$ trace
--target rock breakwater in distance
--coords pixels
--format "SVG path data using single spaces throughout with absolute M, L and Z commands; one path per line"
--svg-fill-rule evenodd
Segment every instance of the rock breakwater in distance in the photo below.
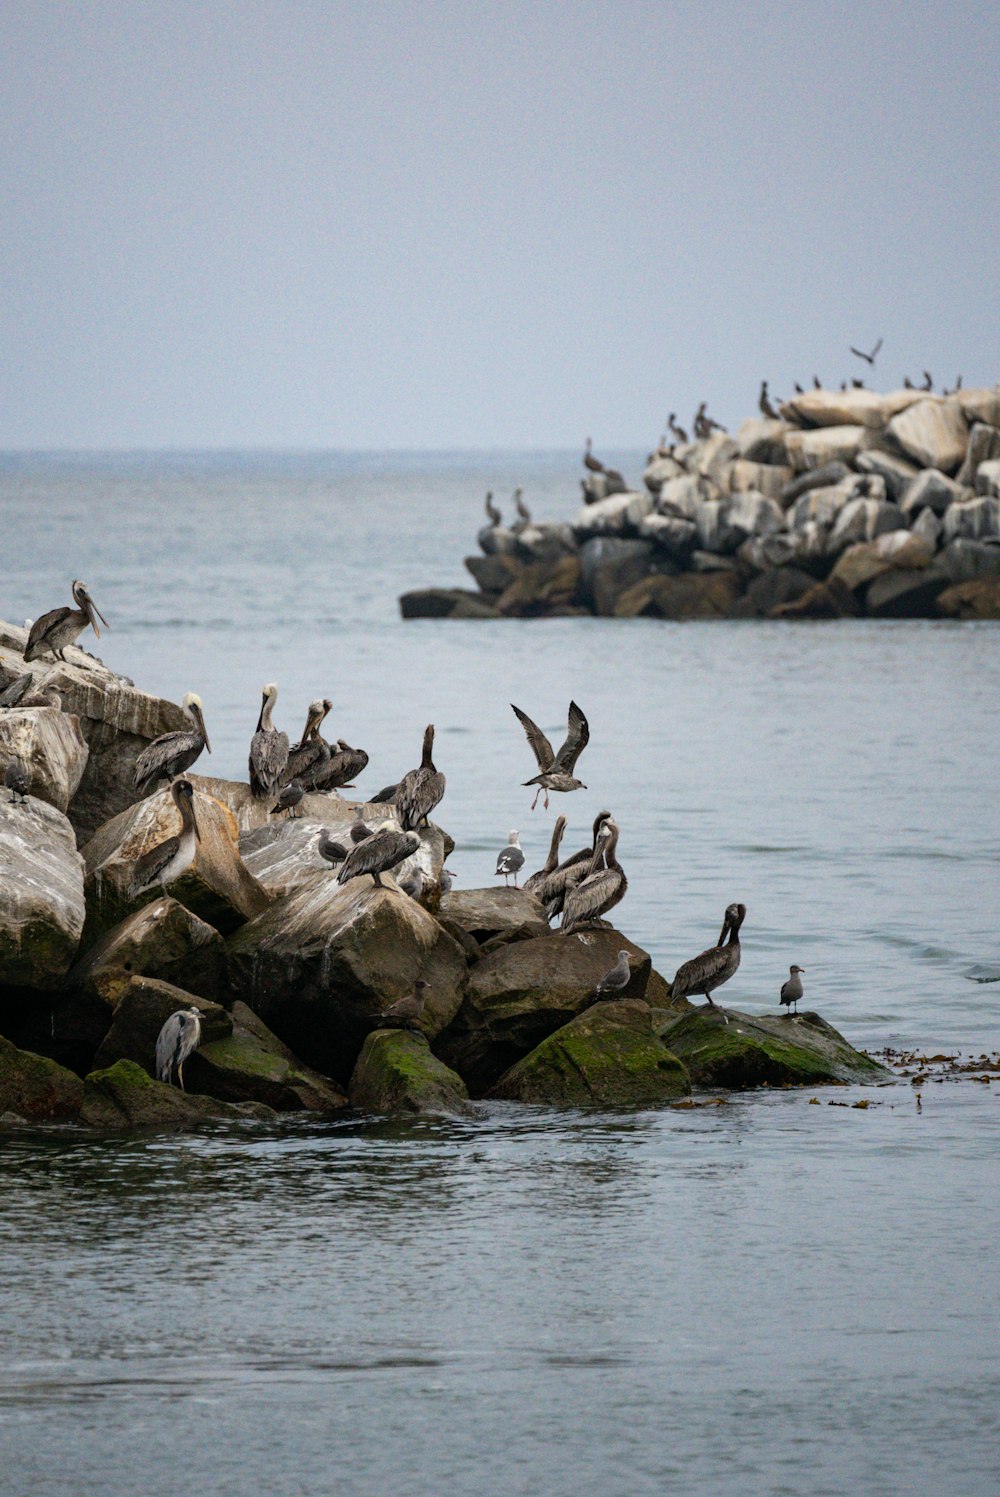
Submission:
M 761 405 L 774 413 L 746 419 L 733 437 L 699 414 L 700 437 L 662 441 L 649 457 L 639 488 L 586 453 L 582 506 L 559 522 L 534 522 L 519 490 L 509 525 L 487 497 L 488 524 L 478 531 L 479 554 L 465 559 L 477 590 L 425 588 L 400 597 L 403 618 L 491 619 L 592 615 L 667 619 L 760 618 L 776 619 L 881 618 L 996 619 L 1000 617 L 1000 385 L 941 394 L 928 390 L 811 389 L 773 408 L 762 391 Z

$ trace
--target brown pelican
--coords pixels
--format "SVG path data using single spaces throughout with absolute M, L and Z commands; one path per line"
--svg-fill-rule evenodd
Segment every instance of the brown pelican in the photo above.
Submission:
M 172 779 L 186 772 L 199 757 L 203 750 L 212 753 L 204 721 L 201 698 L 196 694 L 188 692 L 183 699 L 182 708 L 193 724 L 193 731 L 176 731 L 161 735 L 140 754 L 136 762 L 134 781 L 135 788 L 143 792 L 152 789 L 161 778 Z
M 874 366 L 875 359 L 883 344 L 883 340 L 880 336 L 870 353 L 865 352 L 851 345 L 849 350 L 852 354 L 868 363 L 870 366 Z
M 693 419 L 692 428 L 695 439 L 705 439 L 710 433 L 710 428 L 707 427 L 706 409 L 707 403 L 703 401 L 699 406 Z
M 328 792 L 348 787 L 367 766 L 369 757 L 365 751 L 353 748 L 341 738 L 331 750 L 327 763 L 317 765 L 303 777 L 307 788 Z
M 436 770 L 432 756 L 435 728 L 432 724 L 425 727 L 421 764 L 417 769 L 409 771 L 398 784 L 395 802 L 400 823 L 404 831 L 409 831 L 421 824 L 427 825 L 430 812 L 434 810 L 443 797 L 446 785 L 444 774 Z
M 11 799 L 16 802 L 19 798 L 22 804 L 27 798 L 30 792 L 31 778 L 22 760 L 16 755 L 10 758 L 6 766 L 4 781 L 5 787 L 11 791 Z
M 591 845 L 582 849 L 559 864 L 534 891 L 535 895 L 545 906 L 546 918 L 550 921 L 561 912 L 567 892 L 587 876 L 600 842 L 600 833 L 603 826 L 611 817 L 610 811 L 603 810 L 594 818 Z
M 492 491 L 488 491 L 485 500 L 485 512 L 493 528 L 496 528 L 502 525 L 502 515 L 493 500 L 493 495 Z
M 338 874 L 338 883 L 343 884 L 356 877 L 367 874 L 372 876 L 376 887 L 383 888 L 380 875 L 391 870 L 419 850 L 421 840 L 414 832 L 400 830 L 398 823 L 391 819 L 381 823 L 376 832 L 352 848 Z
M 790 967 L 790 977 L 782 986 L 780 992 L 780 1005 L 790 1007 L 795 1004 L 795 1012 L 797 1015 L 797 1002 L 803 995 L 803 986 L 800 975 L 805 969 L 793 963 Z
M 774 408 L 768 396 L 768 381 L 762 381 L 759 399 L 759 408 L 763 416 L 768 419 L 780 419 L 779 413 Z
M 921 388 L 925 391 L 930 392 L 933 388 L 933 382 L 931 374 L 927 370 L 923 371 L 924 383 Z
M 566 893 L 563 906 L 563 916 L 560 929 L 568 934 L 582 925 L 593 924 L 623 899 L 628 887 L 626 876 L 616 857 L 619 829 L 612 817 L 603 823 L 598 836 L 598 843 L 587 876 Z
M 856 378 L 852 378 L 851 383 L 852 388 L 857 389 L 864 389 L 865 387 L 863 380 Z
M 584 466 L 590 471 L 595 473 L 602 474 L 606 471 L 604 465 L 592 455 L 592 444 L 591 439 L 588 435 L 585 442 L 585 449 L 583 457 Z
M 98 619 L 109 629 L 109 625 L 94 603 L 84 582 L 73 580 L 72 595 L 78 607 L 74 609 L 63 607 L 49 611 L 36 620 L 30 630 L 24 654 L 25 661 L 30 662 L 50 651 L 57 659 L 65 660 L 65 649 L 74 642 L 89 624 L 99 639 Z
M 283 780 L 287 783 L 295 779 L 300 779 L 316 766 L 328 763 L 330 756 L 330 746 L 319 734 L 319 728 L 332 707 L 330 699 L 318 699 L 309 704 L 305 725 L 301 739 L 290 750 L 283 774 Z
M 184 1062 L 201 1042 L 201 1013 L 193 1006 L 189 1009 L 176 1012 L 168 1018 L 161 1029 L 156 1042 L 155 1058 L 157 1079 L 170 1085 L 174 1073 L 183 1092 L 184 1088 L 182 1070 Z
M 159 884 L 164 893 L 167 885 L 187 872 L 194 862 L 197 842 L 201 838 L 194 810 L 194 788 L 188 779 L 178 779 L 170 786 L 170 794 L 180 814 L 182 824 L 180 833 L 165 840 L 135 860 L 133 876 L 128 891 L 128 898 L 132 900 Z
M 317 849 L 321 857 L 332 865 L 343 863 L 348 854 L 348 847 L 332 838 L 328 829 L 324 828 L 320 831 L 317 841 Z
M 282 788 L 274 805 L 269 814 L 273 816 L 285 811 L 289 813 L 288 819 L 295 818 L 295 809 L 302 801 L 305 793 L 301 783 L 298 779 L 294 779 Z
M 904 376 L 903 383 L 903 387 L 908 390 L 912 390 L 914 387 L 912 382 L 908 376 Z
M 586 786 L 572 775 L 579 757 L 589 740 L 589 726 L 581 709 L 572 700 L 569 707 L 567 736 L 558 753 L 554 753 L 550 742 L 534 722 L 513 703 L 512 708 L 524 728 L 538 765 L 540 773 L 527 782 L 521 782 L 526 786 L 537 785 L 537 789 L 531 808 L 535 809 L 539 795 L 544 793 L 544 807 L 548 807 L 549 792 L 569 792 Z
M 546 880 L 555 870 L 558 863 L 558 852 L 568 819 L 564 815 L 560 815 L 557 819 L 554 826 L 548 855 L 542 868 L 528 877 L 523 887 L 526 892 L 540 891 Z M 542 897 L 539 892 L 538 897 Z
M 517 876 L 525 861 L 523 851 L 520 846 L 518 830 L 512 830 L 509 834 L 508 845 L 498 854 L 495 876 L 503 875 L 505 879 L 505 886 L 509 886 L 509 875 L 514 874 L 515 887 L 518 887 Z
M 272 712 L 279 692 L 275 683 L 268 683 L 263 688 L 261 709 L 256 730 L 251 741 L 249 760 L 249 777 L 252 796 L 258 799 L 266 798 L 275 793 L 280 785 L 289 754 L 289 742 L 287 734 L 272 727 Z
M 727 981 L 734 975 L 740 964 L 739 930 L 746 916 L 746 905 L 732 904 L 727 907 L 718 943 L 679 967 L 669 990 L 671 999 L 703 994 L 711 1007 L 715 1006 L 711 996 L 712 991 Z
M 390 1028 L 410 1030 L 421 1032 L 419 1021 L 423 1015 L 429 983 L 422 979 L 417 979 L 414 985 L 414 992 L 398 1000 L 376 1019 L 373 1028 Z
M 515 489 L 512 497 L 515 509 L 518 515 L 522 529 L 532 522 L 532 516 L 530 511 L 523 501 L 523 490 L 519 487 Z
M 819 390 L 823 388 L 822 384 L 818 377 L 814 373 L 813 378 L 813 385 L 815 389 Z
M 381 804 L 392 803 L 395 799 L 399 787 L 396 783 L 384 787 L 375 795 L 371 797 L 369 803 L 374 804 Z
M 675 413 L 671 412 L 668 417 L 668 429 L 678 442 L 687 443 L 688 439 L 687 432 L 677 423 Z
M 620 997 L 629 983 L 631 976 L 629 952 L 621 949 L 618 954 L 618 959 L 614 966 L 603 976 L 596 988 L 596 995 L 598 999 Z

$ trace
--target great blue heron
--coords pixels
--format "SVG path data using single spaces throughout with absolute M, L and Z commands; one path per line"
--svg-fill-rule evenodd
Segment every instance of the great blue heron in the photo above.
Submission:
M 157 1079 L 170 1085 L 174 1074 L 181 1089 L 185 1090 L 183 1080 L 183 1065 L 188 1056 L 200 1045 L 202 1028 L 200 1011 L 195 1007 L 173 1013 L 164 1023 L 157 1038 L 155 1054 Z

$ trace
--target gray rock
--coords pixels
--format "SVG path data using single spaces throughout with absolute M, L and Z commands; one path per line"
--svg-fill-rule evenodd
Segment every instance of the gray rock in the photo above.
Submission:
M 787 466 L 787 450 L 785 444 L 785 435 L 791 428 L 783 421 L 764 418 L 751 418 L 743 421 L 737 433 L 736 439 L 741 457 L 751 462 Z
M 700 506 L 697 517 L 699 551 L 720 556 L 735 552 L 747 537 L 747 531 L 729 523 L 730 504 L 728 499 L 708 500 Z
M 658 1028 L 664 1043 L 685 1063 L 696 1086 L 741 1090 L 764 1086 L 816 1085 L 826 1082 L 887 1082 L 893 1079 L 890 1072 L 863 1053 L 855 1050 L 841 1035 L 815 1013 L 802 1012 L 796 1020 L 786 1015 L 753 1014 L 701 1005 L 688 1014 L 669 1019 Z
M 735 557 L 731 555 L 724 555 L 696 549 L 691 556 L 689 564 L 690 570 L 695 574 L 718 573 L 735 573 L 738 569 Z
M 977 540 L 988 540 L 1000 537 L 1000 498 L 987 496 L 951 505 L 944 517 L 944 540 L 946 544 L 956 539 Z
M 857 498 L 849 501 L 838 514 L 829 538 L 827 550 L 830 555 L 837 555 L 848 546 L 865 541 L 873 541 L 877 536 L 886 532 L 906 529 L 906 522 L 898 506 L 873 498 Z
M 988 544 L 972 539 L 956 538 L 941 550 L 939 564 L 952 584 L 982 580 L 1000 576 L 1000 544 Z
M 581 583 L 584 598 L 598 615 L 610 616 L 619 595 L 634 583 L 649 574 L 654 565 L 654 547 L 650 541 L 639 539 L 630 540 L 600 537 L 586 541 L 580 549 Z
M 915 618 L 934 617 L 936 599 L 947 585 L 947 577 L 937 565 L 916 570 L 894 568 L 878 577 L 870 584 L 866 596 L 866 611 L 872 617 Z
M 713 432 L 708 438 L 696 444 L 696 456 L 693 462 L 689 461 L 687 465 L 689 470 L 711 480 L 720 492 L 726 492 L 728 488 L 728 472 L 730 464 L 741 455 L 737 443 L 725 432 Z
M 731 464 L 728 473 L 730 493 L 756 492 L 772 500 L 778 500 L 789 482 L 793 479 L 793 470 L 789 467 L 738 459 Z
M 707 564 L 725 569 L 702 575 L 691 572 L 675 576 L 652 575 L 635 584 L 619 598 L 615 611 L 616 618 L 645 616 L 678 620 L 689 619 L 710 619 L 731 617 L 734 603 L 743 590 L 733 559 L 713 557 L 707 553 L 695 552 L 692 559 L 694 566 Z
M 798 498 L 812 490 L 835 487 L 851 475 L 851 469 L 843 461 L 834 461 L 801 475 L 785 484 L 779 497 L 779 502 L 784 510 L 790 509 Z
M 280 1112 L 304 1110 L 331 1114 L 348 1106 L 347 1095 L 329 1079 L 303 1064 L 262 1022 L 244 1003 L 236 1001 L 232 1009 L 231 1034 L 205 1041 L 185 1065 L 185 1080 L 192 1090 L 230 1103 L 259 1102 Z
M 683 476 L 684 471 L 681 465 L 673 457 L 657 456 L 650 461 L 643 475 L 643 480 L 646 486 L 653 495 L 658 495 L 664 483 L 673 478 Z
M 111 1068 L 90 1073 L 84 1080 L 84 1097 L 81 1121 L 94 1128 L 117 1131 L 141 1129 L 176 1131 L 197 1128 L 219 1120 L 238 1122 L 250 1120 L 272 1120 L 275 1115 L 271 1109 L 259 1103 L 230 1104 L 213 1098 L 183 1092 L 178 1088 L 154 1080 L 136 1063 L 121 1059 Z
M 792 466 L 798 473 L 819 468 L 835 461 L 841 461 L 851 465 L 866 445 L 868 433 L 865 427 L 857 425 L 837 425 L 808 430 L 790 432 L 786 438 L 786 445 Z
M 622 492 L 584 507 L 578 514 L 573 523 L 573 531 L 580 540 L 603 536 L 620 537 L 634 534 L 641 520 L 651 513 L 653 508 L 653 498 L 649 492 Z
M 289 819 L 272 819 L 271 824 L 240 835 L 240 851 L 245 867 L 271 897 L 287 894 L 301 884 L 313 881 L 317 873 L 332 866 L 318 853 L 318 838 L 323 827 L 331 828 L 338 840 L 348 844 L 356 808 L 349 803 L 310 796 L 307 801 L 326 799 L 328 804 L 322 809 L 309 805 L 307 815 Z M 405 878 L 419 868 L 426 890 L 438 889 L 446 852 L 454 845 L 434 823 L 416 831 L 421 847 L 394 871 L 394 879 Z M 377 829 L 392 811 L 392 805 L 363 804 L 361 818 L 371 831 Z
M 227 1038 L 233 1031 L 232 1017 L 221 1005 L 197 996 L 172 983 L 140 976 L 131 979 L 109 1016 L 110 1026 L 94 1057 L 93 1069 L 103 1069 L 124 1058 L 141 1065 L 150 1077 L 155 1077 L 155 1060 L 156 1042 L 163 1025 L 172 1014 L 182 1009 L 197 1008 L 201 1019 L 203 1044 Z
M 80 990 L 100 1000 L 110 1012 L 114 1010 L 135 976 L 146 976 L 174 984 L 205 999 L 219 1000 L 227 996 L 224 941 L 218 932 L 170 897 L 161 897 L 133 912 L 86 951 L 67 976 L 67 987 Z
M 588 505 L 603 501 L 611 495 L 612 488 L 604 474 L 588 473 L 580 482 L 584 504 Z
M 503 526 L 485 526 L 480 529 L 477 535 L 477 541 L 484 554 L 488 556 L 505 555 L 514 555 L 518 548 L 518 541 L 517 534 L 512 530 Z
M 956 476 L 959 485 L 970 488 L 975 487 L 976 474 L 982 463 L 1000 459 L 1000 431 L 997 427 L 978 422 L 971 427 L 965 458 Z
M 776 606 L 801 598 L 815 583 L 814 577 L 795 566 L 784 565 L 766 570 L 751 581 L 744 597 L 738 601 L 734 608 L 734 615 L 738 617 L 768 617 Z
M 968 491 L 955 481 L 936 469 L 928 468 L 919 473 L 906 489 L 901 507 L 904 514 L 911 518 L 924 509 L 930 508 L 936 515 L 943 515 L 951 503 L 959 501 L 964 497 L 968 497 Z
M 18 1048 L 5 1038 L 0 1037 L 0 1113 L 12 1113 L 22 1122 L 70 1121 L 78 1117 L 83 1101 L 83 1083 L 77 1075 L 49 1059 Z
M 730 527 L 742 532 L 744 538 L 770 536 L 784 531 L 786 524 L 784 513 L 775 499 L 754 491 L 733 493 L 727 502 L 727 520 Z
M 662 514 L 652 514 L 640 523 L 639 532 L 641 537 L 652 541 L 659 551 L 679 564 L 685 563 L 698 542 L 698 528 L 695 521 Z
M 740 564 L 749 571 L 764 572 L 773 568 L 784 567 L 794 559 L 798 552 L 798 537 L 786 531 L 775 534 L 751 537 L 738 549 L 737 556 Z
M 850 545 L 844 550 L 832 571 L 829 580 L 833 584 L 841 583 L 857 594 L 877 577 L 894 568 L 913 570 L 922 569 L 929 565 L 935 550 L 925 539 L 905 530 L 898 530 L 879 535 L 875 540 Z
M 77 850 L 73 830 L 66 816 L 45 801 L 32 798 L 23 803 L 12 803 L 7 791 L 0 788 L 0 986 L 49 990 L 59 986 L 75 958 L 83 929 L 85 909 L 84 902 L 83 860 Z
M 523 562 L 514 555 L 495 554 L 489 555 L 465 557 L 464 563 L 478 585 L 484 592 L 499 594 L 513 581 L 523 568 Z
M 892 502 L 900 503 L 908 487 L 920 470 L 907 460 L 877 448 L 872 448 L 859 454 L 855 464 L 860 473 L 880 476 L 884 482 L 887 496 Z
M 399 601 L 401 615 L 404 619 L 469 617 L 473 618 L 498 618 L 497 611 L 485 603 L 481 595 L 461 589 L 427 588 L 410 591 L 400 596 Z
M 975 492 L 981 496 L 1000 497 L 1000 460 L 991 459 L 979 464 L 975 476 Z
M 66 812 L 83 776 L 88 756 L 88 749 L 81 732 L 78 719 L 53 707 L 16 709 L 0 711 L 0 784 L 10 758 L 19 757 L 30 775 L 30 794 L 49 803 L 62 813 Z
M 904 452 L 923 468 L 935 468 L 944 473 L 954 473 L 964 459 L 968 440 L 968 429 L 960 404 L 952 399 L 925 398 L 893 417 L 888 426 L 888 432 Z
M 788 512 L 788 525 L 790 530 L 801 531 L 807 524 L 814 523 L 827 530 L 831 530 L 841 511 L 853 498 L 853 485 L 848 481 L 833 487 L 827 487 L 811 490 L 799 497 Z
M 570 524 L 529 524 L 518 534 L 518 554 L 530 562 L 557 560 L 561 556 L 574 554 L 577 548 L 576 538 Z
M 528 931 L 534 936 L 549 934 L 542 906 L 533 895 L 513 886 L 483 889 L 454 890 L 442 896 L 439 915 L 472 935 L 479 945 L 507 931 Z
M 979 423 L 1000 428 L 1000 384 L 992 387 L 964 389 L 958 392 L 954 398 L 960 407 L 969 426 Z
M 918 513 L 911 527 L 911 533 L 924 539 L 933 550 L 938 548 L 943 530 L 942 522 L 931 508 L 925 508 Z
M 883 428 L 890 417 L 885 397 L 869 389 L 829 390 L 824 388 L 807 391 L 785 402 L 781 409 L 781 416 L 799 426 L 814 428 L 841 428 L 856 427 L 877 430 Z

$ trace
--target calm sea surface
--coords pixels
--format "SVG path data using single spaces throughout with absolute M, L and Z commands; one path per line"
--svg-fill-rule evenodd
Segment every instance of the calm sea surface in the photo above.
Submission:
M 0 1140 L 0 1493 L 151 1497 L 180 1491 L 402 1497 L 627 1497 L 638 1493 L 995 1494 L 1000 1433 L 1000 1084 L 927 1084 L 919 1113 L 911 1086 L 752 1095 L 696 1111 L 582 1115 L 493 1107 L 477 1123 L 295 1123 L 126 1142 L 62 1133 Z M 977 1054 L 1000 1047 L 998 899 L 997 743 L 1000 736 L 1000 631 L 993 625 L 717 623 L 589 620 L 402 623 L 396 595 L 423 584 L 462 585 L 488 486 L 507 510 L 516 483 L 540 518 L 565 518 L 577 508 L 578 454 L 0 457 L 1 616 L 17 622 L 68 600 L 69 579 L 84 578 L 113 628 L 94 648 L 151 692 L 201 694 L 214 751 L 205 771 L 242 777 L 263 681 L 279 682 L 279 725 L 296 731 L 313 696 L 334 700 L 327 731 L 368 749 L 372 761 L 358 788 L 372 793 L 418 761 L 423 725 L 434 721 L 458 886 L 492 884 L 496 851 L 518 826 L 530 865 L 542 862 L 555 814 L 569 815 L 568 848 L 582 845 L 598 808 L 614 809 L 631 886 L 618 921 L 666 974 L 715 938 L 727 902 L 747 903 L 743 964 L 726 997 L 735 1006 L 771 1011 L 792 960 L 805 967 L 807 1002 L 858 1044 Z M 509 702 L 559 736 L 571 695 L 586 709 L 593 737 L 579 768 L 589 788 L 530 813 L 532 759 Z M 642 454 L 609 455 L 636 479 Z M 868 1110 L 832 1107 L 868 1095 Z

